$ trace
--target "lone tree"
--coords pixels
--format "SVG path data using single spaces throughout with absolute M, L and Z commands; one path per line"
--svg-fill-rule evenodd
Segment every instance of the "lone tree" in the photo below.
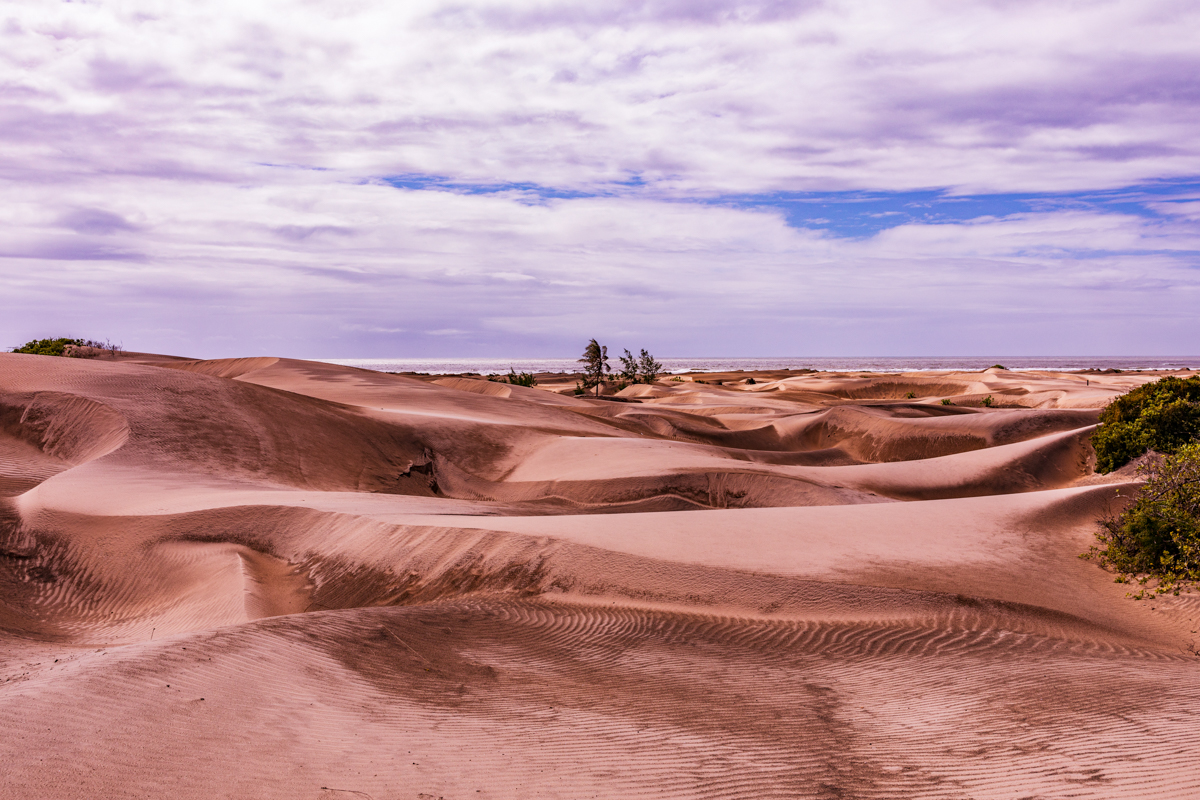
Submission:
M 599 396 L 600 388 L 609 373 L 611 375 L 611 367 L 608 362 L 607 347 L 601 345 L 593 337 L 586 347 L 582 357 L 578 360 L 583 366 L 583 374 L 580 387 L 585 390 L 595 387 L 597 397 Z

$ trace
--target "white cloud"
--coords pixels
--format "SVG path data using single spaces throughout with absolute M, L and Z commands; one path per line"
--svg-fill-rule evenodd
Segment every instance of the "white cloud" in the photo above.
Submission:
M 0 203 L 21 225 L 0 225 L 11 312 L 0 327 L 11 340 L 49 324 L 90 336 L 138 330 L 139 342 L 126 335 L 126 345 L 208 355 L 242 352 L 249 346 L 275 354 L 338 356 L 510 351 L 519 342 L 525 353 L 571 350 L 581 331 L 642 331 L 661 352 L 787 352 L 786 341 L 825 335 L 823 347 L 860 352 L 901 342 L 929 350 L 943 335 L 946 315 L 986 326 L 1007 318 L 1026 320 L 1013 333 L 1025 348 L 1042 349 L 1045 327 L 1061 324 L 1063 310 L 1141 339 L 1192 327 L 1200 275 L 1188 255 L 1200 249 L 1200 239 L 1192 226 L 1127 215 L 1061 211 L 933 225 L 908 224 L 860 241 L 789 227 L 778 212 L 618 197 L 557 200 L 533 207 L 508 196 L 401 190 L 370 184 L 328 184 L 318 173 L 305 173 L 309 180 L 282 186 L 179 185 L 138 176 L 97 179 L 64 192 L 61 187 L 23 187 L 25 203 Z M 102 208 L 110 193 L 123 198 L 119 214 Z M 74 229 L 62 221 L 79 208 L 90 209 Z M 1100 321 L 1115 312 L 1130 318 L 1126 327 Z M 909 327 L 901 338 L 880 333 L 894 323 Z M 280 235 L 280 230 L 333 231 L 302 236 Z
M 1195 339 L 1197 216 L 1193 202 L 1156 203 L 1161 219 L 1089 210 L 1050 210 L 940 225 L 903 225 L 861 241 L 790 228 L 780 214 L 689 202 L 724 194 L 798 190 L 950 188 L 959 192 L 1092 190 L 1200 174 L 1200 52 L 1194 46 L 1200 7 L 1185 2 L 710 2 L 470 2 L 64 3 L 0 0 L 0 332 L 8 341 L 67 328 L 84 335 L 124 335 L 127 345 L 201 354 L 396 355 L 395 348 L 550 351 L 582 330 L 645 331 L 662 352 L 793 352 L 799 341 L 832 353 L 914 347 L 931 353 L 953 328 L 952 344 L 970 349 L 1005 328 L 1011 349 L 1045 349 L 1051 338 L 1092 348 L 1170 349 L 1179 337 Z M 516 187 L 491 194 L 398 190 L 380 181 L 401 174 Z M 602 195 L 558 200 L 525 184 Z
M 557 186 L 589 186 L 640 175 L 669 192 L 756 191 L 775 189 L 962 187 L 973 191 L 1073 189 L 1123 185 L 1158 177 L 1200 173 L 1196 102 L 1200 94 L 1200 55 L 1194 45 L 1200 6 L 1171 2 L 879 2 L 802 3 L 601 3 L 581 10 L 577 3 L 172 3 L 2 4 L 10 23 L 0 39 L 7 104 L 3 126 L 10 175 L 137 172 L 173 179 L 243 181 L 255 161 L 325 167 L 350 175 L 432 173 L 472 181 L 528 181 Z

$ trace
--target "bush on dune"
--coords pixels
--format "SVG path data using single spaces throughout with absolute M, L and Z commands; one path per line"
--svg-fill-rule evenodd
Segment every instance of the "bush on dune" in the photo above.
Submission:
M 1154 590 L 1158 593 L 1174 592 L 1200 579 L 1200 441 L 1180 446 L 1175 454 L 1151 459 L 1138 470 L 1146 482 L 1138 493 L 1136 500 L 1119 515 L 1101 520 L 1098 535 L 1100 545 L 1085 555 L 1096 558 L 1102 565 L 1121 573 L 1117 581 L 1122 582 L 1131 574 L 1142 575 L 1143 586 L 1152 577 L 1159 581 Z M 1144 590 L 1136 596 L 1145 596 Z
M 1131 575 L 1139 575 L 1142 586 L 1156 578 L 1155 593 L 1178 592 L 1180 588 L 1200 579 L 1200 376 L 1183 379 L 1169 377 L 1143 385 L 1115 399 L 1101 414 L 1100 425 L 1091 440 L 1097 456 L 1097 472 L 1110 472 L 1146 455 L 1137 473 L 1145 482 L 1132 503 L 1121 514 L 1100 519 L 1099 545 L 1084 555 L 1119 573 L 1117 580 L 1122 583 Z M 1134 596 L 1143 598 L 1148 590 L 1144 588 Z
M 514 369 L 510 366 L 510 372 L 506 378 L 508 384 L 526 387 L 533 387 L 537 385 L 537 380 L 533 373 L 528 372 L 516 373 Z
M 1169 455 L 1177 452 L 1181 447 L 1200 438 L 1200 375 L 1185 380 L 1170 376 L 1139 387 L 1117 398 L 1105 408 L 1100 417 L 1100 426 L 1091 439 L 1097 458 L 1097 472 L 1107 473 L 1117 469 L 1150 450 Z
M 21 346 L 12 350 L 13 353 L 31 354 L 61 357 L 90 358 L 100 355 L 100 351 L 106 351 L 115 357 L 124 350 L 122 345 L 114 344 L 109 341 L 101 342 L 96 340 L 60 337 L 51 339 L 32 340 Z
M 63 356 L 66 348 L 71 345 L 78 347 L 84 346 L 84 340 L 71 338 L 57 338 L 51 339 L 33 340 L 11 351 L 15 353 L 30 354 L 52 356 Z

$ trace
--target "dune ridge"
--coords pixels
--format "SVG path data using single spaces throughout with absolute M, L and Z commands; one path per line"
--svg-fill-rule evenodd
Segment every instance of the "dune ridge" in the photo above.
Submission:
M 0 353 L 0 721 L 0 758 L 6 790 L 19 797 L 551 797 L 1194 797 L 1200 790 L 1194 771 L 1200 602 L 1189 593 L 1137 603 L 1082 553 L 1091 543 L 1095 519 L 1130 496 L 1136 475 L 1096 476 L 1088 438 L 1107 399 L 1157 375 L 1032 373 L 836 374 L 701 376 L 624 389 L 620 402 L 571 395 L 567 384 L 529 388 L 459 377 L 415 378 L 281 358 L 190 360 L 135 354 L 102 362 Z

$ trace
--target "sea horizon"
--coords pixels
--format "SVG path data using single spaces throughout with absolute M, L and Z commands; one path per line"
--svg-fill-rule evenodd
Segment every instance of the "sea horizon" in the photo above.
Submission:
M 1186 370 L 1200 368 L 1200 356 L 999 356 L 947 357 L 924 356 L 900 357 L 660 357 L 665 374 L 681 374 L 689 372 L 752 371 L 791 369 L 808 369 L 827 372 L 860 372 L 897 373 L 921 371 L 979 371 L 998 364 L 1012 371 L 1076 371 L 1090 369 L 1116 369 L 1124 371 L 1143 371 Z M 312 359 L 320 362 L 387 372 L 404 372 L 432 374 L 505 374 L 509 371 L 539 373 L 571 373 L 580 371 L 580 364 L 576 358 L 498 358 L 444 357 L 440 358 L 374 358 Z M 615 370 L 619 366 L 618 358 L 609 356 Z

